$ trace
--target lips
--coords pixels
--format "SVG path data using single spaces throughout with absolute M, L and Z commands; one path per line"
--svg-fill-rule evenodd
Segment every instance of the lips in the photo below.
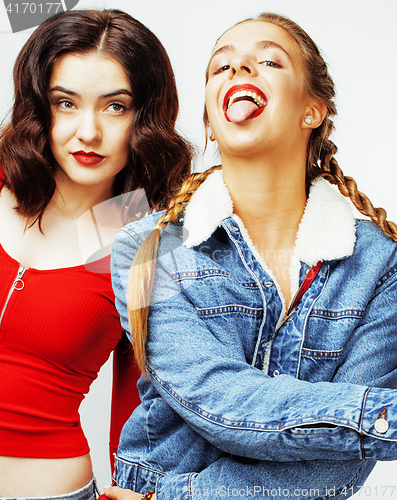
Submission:
M 243 84 L 231 87 L 226 94 L 223 101 L 223 110 L 227 121 L 237 123 L 260 116 L 267 104 L 267 99 L 264 93 L 256 86 L 249 84 Z
M 95 165 L 101 162 L 101 161 L 106 157 L 94 152 L 76 151 L 78 152 L 71 153 L 74 158 L 81 164 L 86 165 Z

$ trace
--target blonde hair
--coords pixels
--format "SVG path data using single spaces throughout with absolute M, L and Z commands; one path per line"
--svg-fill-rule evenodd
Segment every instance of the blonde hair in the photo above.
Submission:
M 175 223 L 178 219 L 178 215 L 183 211 L 186 204 L 197 189 L 214 170 L 222 168 L 219 166 L 215 166 L 202 173 L 193 173 L 188 179 L 184 181 L 177 195 L 171 199 L 168 210 L 163 216 L 158 219 L 155 229 L 149 235 L 145 240 L 138 251 L 131 267 L 129 278 L 127 297 L 127 308 L 130 331 L 134 341 L 134 352 L 136 361 L 141 371 L 146 375 L 145 356 L 145 347 L 147 332 L 147 321 L 149 313 L 150 303 L 150 299 L 156 266 L 156 260 L 158 247 L 161 231 L 170 223 Z
M 338 148 L 329 138 L 334 126 L 331 117 L 337 115 L 336 107 L 333 101 L 335 94 L 334 84 L 324 60 L 318 48 L 308 34 L 294 22 L 283 16 L 271 13 L 263 13 L 256 18 L 243 21 L 260 21 L 272 23 L 284 29 L 295 41 L 301 52 L 306 81 L 306 90 L 309 95 L 317 98 L 326 105 L 326 113 L 322 124 L 312 131 L 308 144 L 306 159 L 306 182 L 307 192 L 314 179 L 321 177 L 336 185 L 343 196 L 349 197 L 356 209 L 379 226 L 385 235 L 397 242 L 397 225 L 386 220 L 386 211 L 382 208 L 375 208 L 366 195 L 359 191 L 354 178 L 345 176 L 334 157 Z M 146 375 L 145 356 L 145 347 L 150 298 L 156 265 L 156 258 L 161 230 L 169 223 L 176 222 L 178 214 L 182 212 L 193 194 L 201 184 L 217 167 L 213 167 L 205 172 L 192 174 L 183 184 L 177 195 L 171 200 L 168 210 L 158 221 L 156 227 L 141 246 L 132 265 L 129 280 L 127 305 L 130 328 L 133 333 L 135 357 L 142 372 Z M 206 109 L 204 115 L 204 123 L 207 131 L 209 125 Z

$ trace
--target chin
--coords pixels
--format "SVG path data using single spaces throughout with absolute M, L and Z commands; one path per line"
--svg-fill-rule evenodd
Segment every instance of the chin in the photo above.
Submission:
M 239 139 L 237 138 L 232 142 L 224 144 L 220 147 L 222 153 L 241 156 L 249 156 L 258 154 L 264 151 L 263 142 L 254 137 L 250 138 L 244 137 L 244 139 Z

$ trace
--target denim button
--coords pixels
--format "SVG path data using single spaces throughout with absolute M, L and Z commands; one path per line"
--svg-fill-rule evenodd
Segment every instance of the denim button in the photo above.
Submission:
M 375 421 L 374 425 L 375 431 L 381 434 L 382 434 L 386 433 L 389 427 L 389 424 L 385 418 L 379 418 Z
M 233 231 L 238 232 L 239 230 L 237 226 L 232 225 L 231 228 L 232 226 Z
M 269 281 L 263 281 L 263 285 L 267 288 L 268 288 L 274 285 L 273 282 Z
M 277 376 L 280 375 L 279 369 L 278 371 L 277 369 L 273 371 L 273 376 Z

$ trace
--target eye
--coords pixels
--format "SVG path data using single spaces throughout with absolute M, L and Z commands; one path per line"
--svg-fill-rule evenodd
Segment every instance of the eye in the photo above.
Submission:
M 264 61 L 260 61 L 259 64 L 276 68 L 282 68 L 281 64 L 275 62 L 270 60 L 266 60 Z
M 116 102 L 117 103 L 111 103 L 109 106 L 109 108 L 110 110 L 115 112 L 116 113 L 121 113 L 125 111 L 126 109 L 126 107 L 125 106 L 121 104 Z
M 74 108 L 74 104 L 72 101 L 66 100 L 60 100 L 56 102 L 56 106 L 59 108 L 64 109 L 68 109 L 66 110 L 72 109 Z
M 226 71 L 230 69 L 230 65 L 225 65 L 221 67 L 215 71 L 214 72 L 213 74 L 216 75 L 222 73 L 224 71 Z

